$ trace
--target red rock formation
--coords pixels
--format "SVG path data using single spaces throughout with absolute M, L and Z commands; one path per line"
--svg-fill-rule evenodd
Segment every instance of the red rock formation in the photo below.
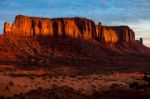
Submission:
M 118 42 L 129 43 L 133 43 L 135 40 L 135 35 L 132 29 L 131 29 L 127 26 L 102 26 L 101 29 L 102 27 L 101 31 L 103 40 L 106 42 L 110 42 L 114 43 Z
M 103 40 L 102 39 L 102 31 L 101 33 L 102 27 L 100 21 L 97 26 L 96 24 L 96 39 L 99 41 Z
M 132 29 L 131 29 L 127 26 L 120 26 L 116 27 L 112 27 L 116 29 L 114 30 L 116 30 L 119 37 L 119 41 L 122 42 L 130 43 L 135 41 L 135 35 Z
M 101 29 L 102 27 L 101 32 L 102 35 L 101 36 L 102 40 L 104 40 L 104 42 L 109 43 L 116 43 L 117 42 L 119 38 L 117 34 L 116 30 L 106 26 L 102 26 Z
M 12 32 L 11 25 L 10 26 L 9 22 L 5 22 L 4 25 L 4 33 L 11 33 Z
M 91 20 L 84 18 L 74 17 L 76 18 L 57 18 L 51 19 L 47 18 L 31 17 L 19 15 L 17 17 L 16 15 L 15 21 L 12 25 L 12 27 L 7 21 L 4 25 L 4 33 L 7 34 L 19 36 L 52 36 L 56 37 L 61 36 L 66 37 L 64 36 L 75 38 L 91 39 L 95 39 L 99 41 L 102 41 L 106 43 L 116 43 L 121 42 L 126 43 L 130 43 L 135 41 L 135 36 L 133 30 L 132 30 L 127 26 L 102 26 L 100 22 L 97 26 L 92 20 Z
M 93 36 L 94 38 L 95 30 L 95 23 L 93 21 L 83 18 L 77 18 L 79 17 L 71 18 L 60 18 L 52 19 L 44 18 L 32 17 L 24 16 L 18 15 L 20 16 L 16 16 L 15 21 L 12 26 L 11 29 L 11 35 L 24 36 L 41 36 L 39 35 L 46 36 L 67 36 L 75 38 L 81 37 L 85 39 L 92 39 Z M 4 33 L 10 33 L 10 27 L 9 23 L 5 23 L 4 28 Z

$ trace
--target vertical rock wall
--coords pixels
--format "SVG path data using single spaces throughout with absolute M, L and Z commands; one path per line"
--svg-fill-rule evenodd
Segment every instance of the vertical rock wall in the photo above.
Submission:
M 100 22 L 97 26 L 92 20 L 91 20 L 84 18 L 77 17 L 73 18 L 56 18 L 52 19 L 48 18 L 30 17 L 21 15 L 17 15 L 14 22 L 12 25 L 12 26 L 7 22 L 5 22 L 4 27 L 4 33 L 8 35 L 23 36 L 52 36 L 56 37 L 60 36 L 65 37 L 80 38 L 88 40 L 89 39 L 94 39 L 108 43 L 119 43 L 117 42 L 131 43 L 135 41 L 135 36 L 133 30 L 131 29 L 127 26 L 102 26 Z

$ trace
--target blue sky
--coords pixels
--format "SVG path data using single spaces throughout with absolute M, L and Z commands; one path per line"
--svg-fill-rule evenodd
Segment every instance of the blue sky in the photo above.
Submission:
M 51 17 L 49 18 L 60 17 L 70 17 L 79 16 L 89 18 L 95 21 L 96 23 L 100 21 L 101 22 L 106 25 L 128 25 L 134 30 L 136 34 L 136 38 L 143 37 L 144 41 L 144 43 L 148 46 L 150 46 L 150 0 L 0 0 L 0 31 L 2 34 L 3 28 L 3 23 L 6 21 L 13 22 L 16 15 L 20 14 L 32 16 Z

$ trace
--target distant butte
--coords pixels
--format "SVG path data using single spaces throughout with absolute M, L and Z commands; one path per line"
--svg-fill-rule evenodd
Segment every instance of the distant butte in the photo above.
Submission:
M 21 15 L 17 15 L 14 22 L 12 25 L 12 26 L 7 22 L 4 23 L 4 32 L 6 35 L 21 36 L 47 36 L 60 37 L 58 36 L 66 37 L 77 38 L 81 38 L 85 40 L 92 39 L 94 39 L 100 42 L 111 43 L 118 43 L 133 44 L 135 41 L 135 35 L 132 29 L 131 29 L 127 26 L 103 26 L 99 21 L 99 24 L 97 25 L 91 20 L 84 18 L 77 17 L 71 18 L 56 18 L 52 19 L 48 18 L 32 17 Z

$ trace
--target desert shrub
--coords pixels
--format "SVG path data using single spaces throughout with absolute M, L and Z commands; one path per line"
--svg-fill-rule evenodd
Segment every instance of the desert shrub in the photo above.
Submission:
M 49 78 L 52 78 L 54 76 L 49 75 Z
M 60 80 L 60 82 L 64 82 L 64 80 Z
M 48 76 L 44 76 L 43 78 L 42 76 L 42 80 L 47 80 Z
M 119 85 L 117 84 L 113 84 L 110 86 L 111 90 L 117 90 L 119 87 Z
M 66 79 L 66 76 L 62 76 L 62 79 Z
M 43 90 L 43 88 L 42 87 L 38 87 L 38 90 Z
M 23 93 L 20 93 L 20 95 L 23 95 Z
M 76 76 L 74 75 L 70 75 L 71 78 L 76 78 Z
M 38 84 L 41 84 L 41 82 L 38 82 Z
M 93 88 L 95 88 L 97 87 L 91 84 L 92 89 Z
M 141 96 L 136 96 L 136 99 L 146 99 Z
M 146 81 L 150 81 L 150 78 L 146 75 L 144 75 L 143 80 Z
M 55 79 L 52 80 L 55 82 L 57 82 L 57 80 Z
M 37 83 L 35 83 L 35 86 L 37 86 Z
M 79 89 L 81 92 L 85 90 L 83 88 L 79 88 Z
M 30 75 L 29 76 L 30 79 L 35 79 L 34 76 Z
M 53 84 L 52 87 L 52 89 L 56 89 L 57 87 L 57 85 Z
M 9 81 L 9 86 L 13 86 L 15 84 L 11 81 Z
M 28 87 L 26 84 L 24 87 Z
M 91 94 L 91 99 L 100 99 L 100 93 L 96 91 L 94 92 L 93 92 L 92 96 Z
M 83 80 L 83 78 L 79 77 L 75 78 L 78 80 Z
M 93 80 L 98 80 L 98 78 L 97 77 L 93 77 Z
M 20 99 L 26 99 L 26 97 L 25 96 L 21 96 Z
M 51 95 L 55 95 L 55 92 L 53 91 L 50 92 Z
M 19 95 L 15 94 L 12 96 L 16 97 Z
M 129 88 L 137 89 L 138 87 L 138 83 L 136 81 L 132 83 L 129 85 Z
M 61 97 L 57 95 L 55 95 L 54 99 L 61 99 Z
M 8 86 L 4 88 L 7 90 L 11 90 L 10 89 Z
M 4 99 L 4 96 L 0 96 L 0 99 Z
M 21 87 L 19 84 L 16 86 Z
M 11 97 L 7 97 L 6 99 L 11 99 Z
M 143 84 L 141 85 L 137 83 L 139 82 L 134 81 L 136 82 L 131 83 L 129 86 L 129 88 L 132 88 L 137 90 L 142 89 L 145 87 L 147 87 L 147 85 Z

